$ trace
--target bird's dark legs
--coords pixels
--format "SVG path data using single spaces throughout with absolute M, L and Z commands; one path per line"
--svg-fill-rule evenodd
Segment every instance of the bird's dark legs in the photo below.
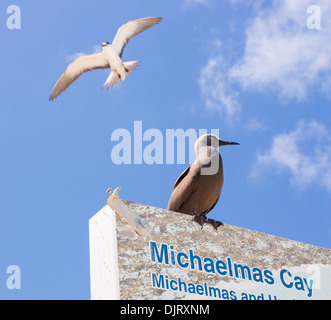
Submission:
M 194 216 L 194 218 L 192 220 L 198 223 L 203 227 L 204 224 L 207 223 L 211 224 L 215 229 L 216 230 L 218 230 L 218 227 L 223 226 L 223 223 L 219 221 L 217 221 L 213 219 L 208 219 L 203 215 L 199 215 L 201 216 L 196 215 L 196 213 L 192 211 L 192 213 Z
M 192 220 L 200 224 L 202 227 L 203 229 L 203 225 L 207 222 L 207 218 L 203 215 L 200 216 L 196 215 L 196 213 L 192 211 L 192 212 L 194 216 L 194 218 Z

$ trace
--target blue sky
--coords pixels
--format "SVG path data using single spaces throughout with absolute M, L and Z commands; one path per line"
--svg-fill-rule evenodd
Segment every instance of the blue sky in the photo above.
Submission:
M 331 41 L 331 6 L 328 0 L 314 1 L 321 11 L 321 28 L 312 29 L 307 26 L 307 7 L 312 4 L 309 0 L 273 1 L 216 0 L 120 1 L 99 0 L 17 1 L 2 0 L 0 6 L 1 71 L 0 140 L 1 203 L 0 244 L 0 299 L 89 299 L 89 261 L 88 220 L 106 204 L 108 187 L 122 187 L 120 198 L 166 209 L 174 182 L 189 164 L 148 164 L 115 165 L 110 154 L 117 143 L 111 140 L 112 133 L 119 128 L 129 130 L 133 137 L 134 121 L 142 121 L 143 131 L 154 128 L 165 134 L 167 129 L 219 129 L 221 138 L 242 144 L 221 148 L 224 165 L 225 181 L 220 201 L 209 216 L 226 223 L 331 249 Z M 111 42 L 119 26 L 127 21 L 148 16 L 163 16 L 163 21 L 130 41 L 124 52 L 123 61 L 142 59 L 141 66 L 122 83 L 108 91 L 100 90 L 109 73 L 103 69 L 82 76 L 52 103 L 48 101 L 52 88 L 73 57 L 83 53 L 92 54 L 105 41 Z M 17 264 L 21 270 L 21 289 L 12 291 L 6 288 L 6 268 Z M 17 4 L 21 10 L 21 30 L 9 30 L 6 25 L 8 5 Z

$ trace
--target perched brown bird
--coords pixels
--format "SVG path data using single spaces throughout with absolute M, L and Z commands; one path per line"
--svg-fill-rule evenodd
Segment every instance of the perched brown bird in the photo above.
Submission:
M 211 219 L 207 219 L 206 216 L 215 206 L 219 200 L 223 185 L 224 180 L 222 158 L 217 149 L 221 146 L 228 145 L 240 145 L 235 142 L 229 142 L 221 140 L 216 135 L 208 134 L 200 137 L 195 144 L 195 153 L 197 158 L 193 164 L 185 170 L 177 180 L 174 185 L 168 206 L 168 210 L 187 214 L 194 215 L 193 220 L 197 222 L 202 226 L 207 222 L 213 225 L 216 230 L 223 223 Z

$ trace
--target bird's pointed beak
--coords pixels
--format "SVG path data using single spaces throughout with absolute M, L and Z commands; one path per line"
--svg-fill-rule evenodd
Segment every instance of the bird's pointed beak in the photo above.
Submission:
M 236 142 L 232 142 L 224 141 L 220 139 L 219 140 L 219 146 L 230 145 L 240 145 L 240 144 Z

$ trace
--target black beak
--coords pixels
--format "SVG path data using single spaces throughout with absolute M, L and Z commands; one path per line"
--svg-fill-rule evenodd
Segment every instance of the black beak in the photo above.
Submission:
M 219 146 L 230 145 L 240 145 L 240 144 L 235 142 L 231 142 L 220 140 L 219 141 Z

